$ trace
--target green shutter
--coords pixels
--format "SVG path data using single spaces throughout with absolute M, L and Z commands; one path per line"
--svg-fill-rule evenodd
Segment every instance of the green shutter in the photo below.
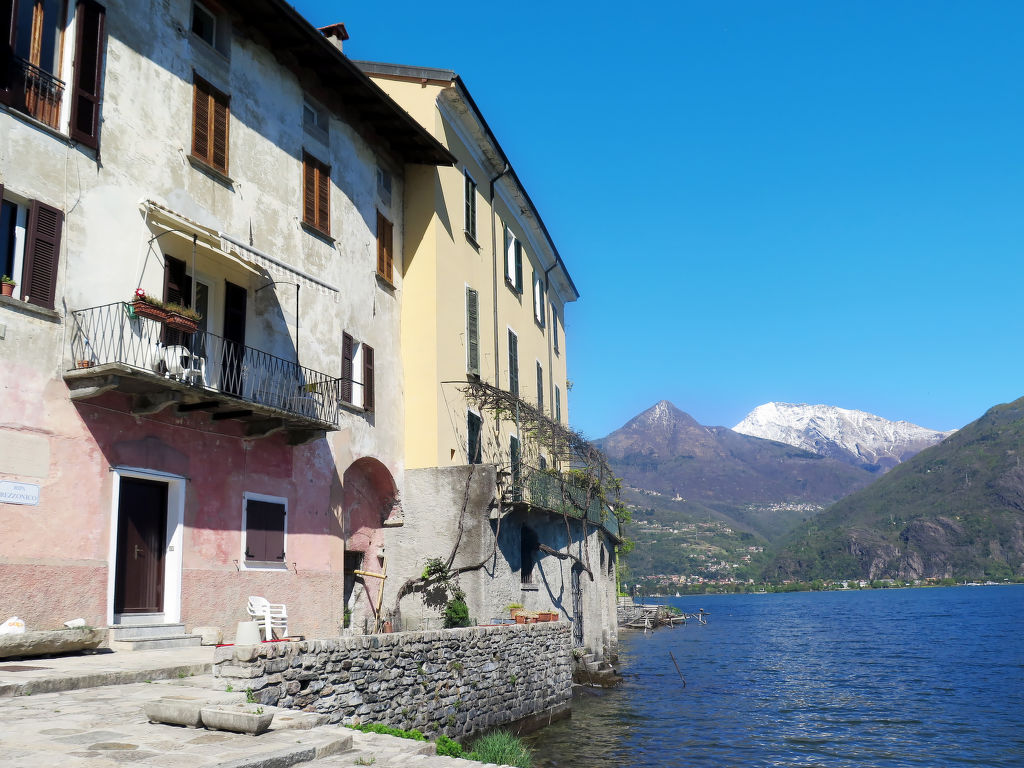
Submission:
M 513 331 L 509 330 L 508 341 L 509 367 L 509 392 L 516 396 L 519 396 L 519 383 L 518 376 L 519 372 L 518 365 L 518 340 L 516 335 Z
M 467 286 L 466 293 L 467 352 L 467 371 L 472 374 L 480 375 L 479 351 L 479 300 L 477 291 Z

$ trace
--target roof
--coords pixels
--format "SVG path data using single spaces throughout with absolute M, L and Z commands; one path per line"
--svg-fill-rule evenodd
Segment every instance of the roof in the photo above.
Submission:
M 455 165 L 455 159 L 442 144 L 393 101 L 329 40 L 284 0 L 235 0 L 233 4 L 239 13 L 233 21 L 237 28 L 251 35 L 275 55 L 282 65 L 292 70 L 305 85 L 314 74 L 320 80 L 329 107 L 334 100 L 337 112 L 346 116 L 367 139 L 380 143 L 406 163 L 434 165 Z
M 579 299 L 579 293 L 536 206 L 530 197 L 525 187 L 469 91 L 461 77 L 454 71 L 447 69 L 403 65 L 355 60 L 353 64 L 369 75 L 448 84 L 456 86 L 467 106 L 471 109 L 504 166 L 509 169 L 504 175 L 511 178 L 529 207 L 560 268 L 575 299 Z

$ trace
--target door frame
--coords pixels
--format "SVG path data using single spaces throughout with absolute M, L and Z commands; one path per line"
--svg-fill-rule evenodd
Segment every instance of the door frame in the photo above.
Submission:
M 162 614 L 164 623 L 178 623 L 181 618 L 182 551 L 185 496 L 187 480 L 184 476 L 133 467 L 111 467 L 113 477 L 109 533 L 107 604 L 107 625 L 114 625 L 114 603 L 116 572 L 117 543 L 119 524 L 119 503 L 121 478 L 133 478 L 167 483 L 167 501 L 164 561 L 164 601 Z

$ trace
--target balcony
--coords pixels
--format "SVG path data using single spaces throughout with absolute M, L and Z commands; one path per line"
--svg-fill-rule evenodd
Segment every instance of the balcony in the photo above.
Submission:
M 60 106 L 65 86 L 64 82 L 42 69 L 16 56 L 11 56 L 9 71 L 11 91 L 11 106 L 54 129 L 59 130 Z
M 548 469 L 534 468 L 522 465 L 517 472 L 513 470 L 509 496 L 513 503 L 522 503 L 541 509 L 579 519 L 583 517 L 585 507 L 587 522 L 602 527 L 615 538 L 620 537 L 617 519 L 599 497 L 594 496 L 573 477 Z M 517 473 L 520 479 L 516 482 Z
M 132 395 L 132 414 L 151 414 L 173 405 L 179 413 L 207 411 L 214 422 L 230 419 L 245 423 L 248 437 L 262 437 L 285 429 L 292 444 L 307 442 L 338 428 L 340 385 L 339 379 L 254 348 L 202 331 L 188 333 L 170 329 L 157 320 L 136 316 L 130 304 L 119 302 L 72 312 L 70 335 L 71 366 L 63 373 L 74 400 L 91 398 L 112 390 Z

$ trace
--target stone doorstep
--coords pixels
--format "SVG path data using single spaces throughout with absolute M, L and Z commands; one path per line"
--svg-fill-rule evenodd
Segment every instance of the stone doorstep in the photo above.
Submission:
M 212 674 L 211 663 L 203 662 L 143 670 L 111 670 L 73 675 L 43 675 L 22 681 L 7 683 L 0 682 L 0 697 L 10 697 L 31 694 L 50 693 L 113 685 L 123 685 L 158 680 L 166 680 Z

